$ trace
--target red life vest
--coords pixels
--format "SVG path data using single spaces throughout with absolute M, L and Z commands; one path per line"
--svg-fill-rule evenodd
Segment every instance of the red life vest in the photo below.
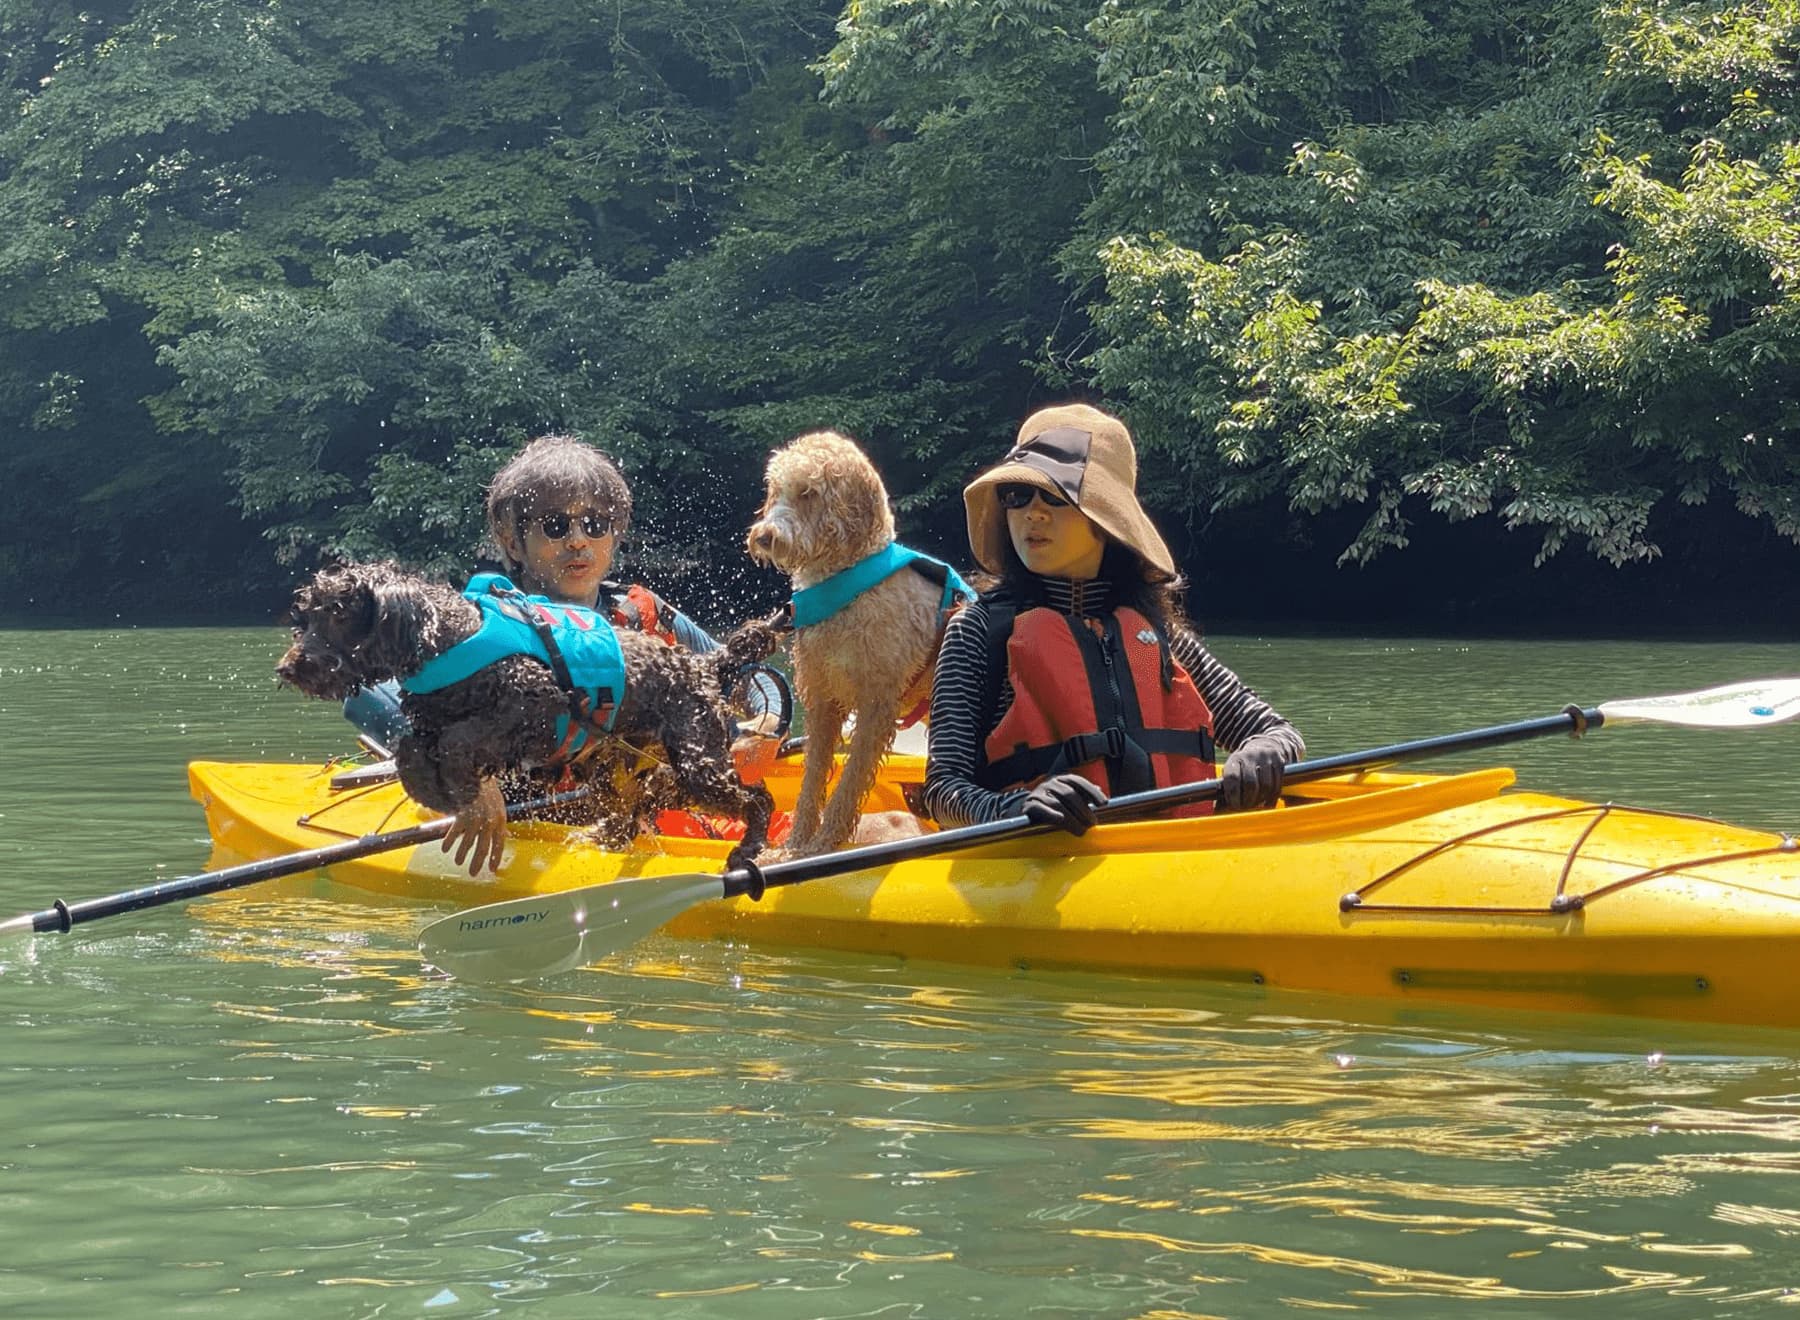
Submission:
M 663 626 L 659 617 L 659 598 L 643 584 L 632 584 L 614 599 L 610 612 L 611 621 L 616 625 L 642 631 L 659 638 L 669 645 L 677 645 L 677 640 L 671 628 Z
M 996 791 L 1031 785 L 1051 774 L 1074 771 L 1114 795 L 1214 778 L 1213 716 L 1188 672 L 1170 655 L 1168 687 L 1164 687 L 1163 641 L 1141 612 L 1125 606 L 1099 618 L 1078 619 L 1039 606 L 1018 613 L 1006 642 L 1006 664 L 1015 700 L 986 741 L 982 783 Z M 1173 809 L 1174 817 L 1210 814 L 1212 802 Z

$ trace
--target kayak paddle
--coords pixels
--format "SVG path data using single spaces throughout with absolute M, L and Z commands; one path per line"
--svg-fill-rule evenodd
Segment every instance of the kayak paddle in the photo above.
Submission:
M 423 929 L 418 946 L 426 961 L 459 977 L 477 980 L 525 980 L 585 965 L 626 947 L 701 901 L 747 895 L 758 900 L 766 888 L 887 867 L 898 862 L 1056 830 L 1021 815 L 907 839 L 719 874 L 689 874 L 616 880 L 567 891 L 482 905 L 435 921 Z M 1556 733 L 1580 734 L 1606 724 L 1653 723 L 1712 728 L 1755 727 L 1800 716 L 1800 679 L 1776 679 L 1737 684 L 1689 693 L 1607 703 L 1585 710 L 1572 704 L 1559 714 L 1291 764 L 1284 768 L 1284 783 L 1298 783 L 1405 761 L 1507 744 Z M 1223 781 L 1214 779 L 1113 797 L 1097 814 L 1105 822 L 1220 797 Z
M 430 841 L 446 834 L 454 818 L 446 817 L 397 831 L 350 839 L 337 843 L 210 872 L 177 878 L 99 898 L 70 903 L 58 899 L 47 909 L 0 921 L 0 939 L 13 934 L 48 932 L 67 933 L 73 926 L 99 918 L 183 900 L 321 868 Z M 508 819 L 584 796 L 584 788 L 508 806 Z

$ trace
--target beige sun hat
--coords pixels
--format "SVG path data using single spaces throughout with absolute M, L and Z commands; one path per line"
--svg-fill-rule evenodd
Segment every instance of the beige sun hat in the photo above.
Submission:
M 969 540 L 974 557 L 989 573 L 1003 573 L 1010 536 L 996 488 L 1003 483 L 1027 483 L 1070 502 L 1112 539 L 1135 551 L 1144 565 L 1146 578 L 1173 578 L 1178 575 L 1169 549 L 1134 495 L 1138 467 L 1131 435 L 1122 421 L 1085 403 L 1044 408 L 1029 416 L 1019 430 L 1016 444 L 998 465 L 979 475 L 964 490 Z

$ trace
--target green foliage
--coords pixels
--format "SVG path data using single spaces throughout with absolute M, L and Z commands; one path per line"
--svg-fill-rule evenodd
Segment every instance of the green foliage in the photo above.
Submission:
M 1071 0 L 1005 0 L 981 4 L 865 0 L 844 10 L 835 44 L 815 66 L 817 80 L 791 75 L 746 101 L 745 130 L 755 146 L 738 194 L 742 206 L 708 249 L 659 280 L 657 321 L 671 330 L 666 397 L 685 399 L 734 442 L 748 477 L 768 448 L 804 430 L 830 426 L 848 431 L 872 450 L 898 500 L 906 535 L 936 534 L 950 554 L 961 531 L 954 495 L 970 471 L 1001 453 L 1034 388 L 1034 364 L 1061 371 L 1064 382 L 1086 321 L 1055 263 L 1087 199 L 1091 154 L 1103 128 L 1105 102 L 1092 81 L 1093 44 L 1082 32 L 1091 7 Z
M 1434 62 L 1421 78 L 1368 43 L 1330 71 L 1333 99 L 1319 100 L 1320 84 L 1275 77 L 1283 101 L 1257 100 L 1246 61 L 1281 66 L 1286 39 L 1273 55 L 1181 24 L 1194 11 L 1156 12 L 1196 48 L 1213 80 L 1142 132 L 1135 151 L 1159 160 L 1203 161 L 1215 186 L 1203 220 L 1194 208 L 1139 208 L 1150 224 L 1098 242 L 1108 297 L 1095 311 L 1104 341 L 1090 360 L 1103 387 L 1129 396 L 1150 445 L 1166 453 L 1204 509 L 1280 497 L 1299 513 L 1362 504 L 1371 515 L 1343 556 L 1356 562 L 1407 544 L 1411 509 L 1539 530 L 1540 562 L 1573 538 L 1612 564 L 1656 557 L 1652 516 L 1671 499 L 1697 503 L 1717 487 L 1788 539 L 1799 540 L 1793 403 L 1796 124 L 1792 116 L 1795 7 L 1621 5 L 1588 19 L 1503 8 L 1436 22 L 1415 57 Z M 1297 140 L 1278 182 L 1264 160 L 1235 160 L 1211 133 L 1221 115 L 1228 129 L 1265 124 L 1269 140 Z M 1348 18 L 1329 50 L 1351 52 L 1350 32 L 1392 31 L 1401 9 L 1385 4 Z M 1137 154 L 1121 164 L 1127 203 L 1143 187 Z M 1135 7 L 1128 35 L 1141 43 L 1149 21 Z M 1128 79 L 1124 106 L 1148 95 Z M 1368 97 L 1403 75 L 1391 98 Z
M 651 364 L 633 338 L 640 292 L 583 264 L 552 287 L 525 278 L 522 255 L 488 239 L 422 246 L 404 258 L 342 258 L 338 275 L 315 296 L 280 293 L 247 296 L 221 312 L 217 329 L 192 332 L 161 356 L 181 377 L 181 390 L 158 405 L 167 428 L 215 433 L 237 456 L 235 479 L 243 509 L 266 526 L 286 561 L 323 549 L 356 556 L 387 552 L 454 577 L 484 549 L 479 493 L 498 464 L 534 433 L 574 432 L 600 444 L 632 473 L 659 466 L 659 437 L 670 421 L 644 405 Z M 640 492 L 640 505 L 653 517 L 659 504 L 653 489 Z
M 1196 524 L 1228 506 L 1260 513 L 1272 530 L 1360 508 L 1348 562 L 1407 547 L 1418 518 L 1491 519 L 1536 536 L 1541 560 L 1572 541 L 1612 564 L 1656 557 L 1669 506 L 1720 497 L 1790 541 L 1800 539 L 1794 424 L 1800 149 L 1793 64 L 1800 0 L 1550 6 L 1511 0 L 855 0 L 838 10 L 800 0 L 545 0 L 496 7 L 467 0 L 115 0 L 84 6 L 0 4 L 0 578 L 113 600 L 175 579 L 261 587 L 322 552 L 392 553 L 454 576 L 480 552 L 479 485 L 530 434 L 575 430 L 614 452 L 633 479 L 641 511 L 629 566 L 660 581 L 741 563 L 737 540 L 768 448 L 803 430 L 836 425 L 870 445 L 914 535 L 956 553 L 958 485 L 1002 449 L 1021 413 L 1052 396 L 1108 397 L 1134 420 L 1152 505 Z M 68 542 L 33 534 L 44 508 L 67 511 Z
M 770 70 L 811 58 L 828 26 L 817 7 L 791 0 L 742 0 L 725 16 L 698 0 L 548 1 L 495 8 L 462 0 L 403 0 L 370 8 L 307 0 L 139 0 L 78 11 L 60 6 L 0 9 L 6 116 L 0 120 L 0 422 L 21 441 L 0 452 L 0 486 L 109 505 L 123 492 L 99 458 L 113 447 L 180 477 L 183 451 L 223 449 L 244 526 L 288 562 L 327 549 L 395 552 L 449 570 L 475 550 L 479 482 L 512 443 L 539 430 L 577 429 L 632 460 L 663 457 L 672 423 L 642 392 L 658 350 L 624 317 L 633 289 L 705 242 L 737 179 L 731 160 L 734 107 Z M 90 363 L 56 353 L 79 342 L 103 358 L 139 364 L 132 393 L 100 388 Z M 207 480 L 216 505 L 227 489 Z

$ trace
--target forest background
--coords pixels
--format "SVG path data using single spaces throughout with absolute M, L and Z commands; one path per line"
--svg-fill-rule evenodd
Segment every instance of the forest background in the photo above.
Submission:
M 525 437 L 574 430 L 618 456 L 641 505 L 624 566 L 713 623 L 779 594 L 740 551 L 768 449 L 804 429 L 842 427 L 878 457 L 911 542 L 964 562 L 959 485 L 1002 452 L 1031 406 L 1072 396 L 1126 413 L 1140 439 L 1146 496 L 1190 570 L 1200 618 L 1792 633 L 1800 616 L 1800 415 L 1794 390 L 1800 342 L 1800 0 L 1692 4 L 1599 0 L 794 0 L 94 0 L 0 0 L 0 613 L 12 618 L 272 619 L 296 576 L 326 553 L 393 554 L 459 581 L 480 554 L 479 487 Z

